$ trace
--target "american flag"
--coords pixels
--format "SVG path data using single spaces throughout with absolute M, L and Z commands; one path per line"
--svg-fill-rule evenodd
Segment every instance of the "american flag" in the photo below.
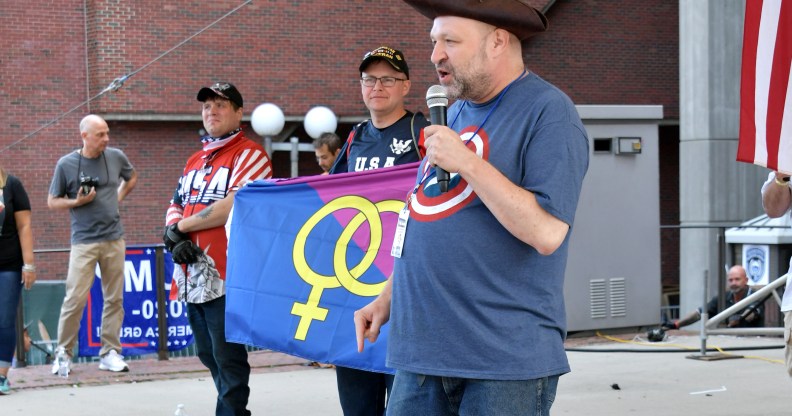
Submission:
M 790 84 L 790 66 L 792 62 L 792 1 L 776 0 L 747 0 L 746 5 L 743 45 L 740 117 L 740 132 L 737 157 L 738 161 L 752 163 L 792 175 L 792 84 Z

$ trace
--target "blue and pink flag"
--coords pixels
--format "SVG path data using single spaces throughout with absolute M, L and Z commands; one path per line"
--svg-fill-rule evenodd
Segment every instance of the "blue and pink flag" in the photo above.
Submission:
M 418 163 L 356 173 L 254 182 L 237 191 L 230 229 L 227 281 L 226 338 L 230 341 L 271 349 L 315 361 L 380 372 L 393 372 L 384 365 L 389 325 L 384 327 L 377 342 L 366 347 L 363 353 L 357 353 L 353 316 L 354 311 L 368 304 L 380 293 L 393 269 L 393 258 L 390 254 L 397 220 L 407 195 L 415 183 Z

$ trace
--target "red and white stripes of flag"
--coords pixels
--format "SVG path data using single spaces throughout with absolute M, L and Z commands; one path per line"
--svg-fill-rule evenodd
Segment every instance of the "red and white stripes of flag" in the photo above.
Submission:
M 792 84 L 790 84 L 790 68 L 792 64 L 792 0 L 746 0 L 746 9 L 743 44 L 739 142 L 737 160 L 764 166 L 770 169 L 792 174 Z

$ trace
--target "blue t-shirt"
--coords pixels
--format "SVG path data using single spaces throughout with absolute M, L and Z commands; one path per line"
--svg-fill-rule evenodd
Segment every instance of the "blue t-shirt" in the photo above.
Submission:
M 380 129 L 376 128 L 371 122 L 367 120 L 353 128 L 342 148 L 339 156 L 330 171 L 331 174 L 347 172 L 357 172 L 416 162 L 421 160 L 421 150 L 423 134 L 423 127 L 430 125 L 422 113 L 412 113 L 408 111 L 404 116 L 390 126 Z
M 393 368 L 429 375 L 498 380 L 526 380 L 569 372 L 569 367 L 563 344 L 566 333 L 566 323 L 563 288 L 569 236 L 553 254 L 544 256 L 515 237 L 505 229 L 459 175 L 452 174 L 448 192 L 440 194 L 433 176 L 422 185 L 413 197 L 402 257 L 395 262 L 390 332 L 387 365 Z M 458 101 L 447 111 L 450 127 L 459 132 L 463 140 L 470 138 L 491 111 L 488 119 L 468 145 L 514 183 L 533 193 L 545 211 L 572 226 L 583 179 L 588 166 L 588 145 L 587 134 L 574 106 L 565 94 L 533 73 L 512 84 L 498 104 L 496 98 L 482 105 Z

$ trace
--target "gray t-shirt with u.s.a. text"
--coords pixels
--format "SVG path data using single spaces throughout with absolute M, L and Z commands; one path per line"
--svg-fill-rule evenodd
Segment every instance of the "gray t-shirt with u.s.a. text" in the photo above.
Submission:
M 133 176 L 134 168 L 124 153 L 118 149 L 109 147 L 98 157 L 93 159 L 84 157 L 77 151 L 65 155 L 57 162 L 49 192 L 52 196 L 61 197 L 76 198 L 79 188 L 81 175 L 96 179 L 96 198 L 91 202 L 82 206 L 70 209 L 71 219 L 71 244 L 90 243 L 116 240 L 123 237 L 124 231 L 120 219 L 118 200 L 118 188 L 122 180 L 127 181 Z

